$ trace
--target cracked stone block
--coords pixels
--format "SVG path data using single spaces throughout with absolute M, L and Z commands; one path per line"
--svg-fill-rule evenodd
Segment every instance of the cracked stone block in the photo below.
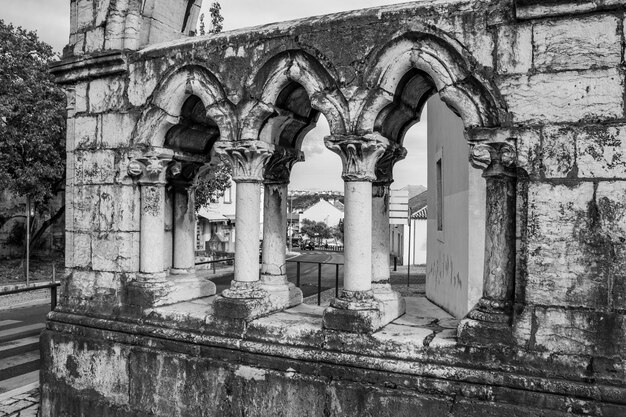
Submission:
M 76 84 L 74 89 L 75 93 L 75 104 L 74 111 L 77 113 L 87 112 L 87 90 L 88 82 L 80 82 Z
M 97 144 L 98 125 L 98 121 L 97 117 L 87 116 L 79 116 L 74 118 L 74 131 L 75 149 L 84 149 L 95 148 Z M 73 149 L 68 147 L 68 151 Z
M 609 15 L 572 19 L 561 19 L 553 21 L 541 21 L 534 24 L 533 29 L 534 51 L 534 65 L 539 71 L 585 69 L 596 67 L 612 67 L 620 65 L 622 53 L 622 44 L 621 35 L 618 30 L 618 17 Z
M 131 272 L 139 270 L 139 233 L 125 233 L 119 232 L 115 233 L 111 232 L 105 234 L 93 236 L 92 245 L 92 269 L 96 271 Z
M 99 113 L 114 110 L 119 110 L 124 106 L 125 100 L 125 96 L 124 92 L 126 84 L 122 78 L 118 77 L 109 77 L 96 79 L 90 82 L 88 94 L 89 102 L 89 112 L 94 113 Z
M 598 308 L 606 305 L 608 292 L 607 281 L 603 264 L 599 259 L 603 249 L 595 243 L 599 233 L 590 226 L 594 219 L 589 218 L 588 212 L 594 196 L 594 184 L 586 182 L 570 186 L 534 183 L 529 183 L 528 198 L 528 225 L 529 231 L 527 239 L 528 256 L 527 267 L 526 301 L 535 304 Z
M 578 176 L 581 178 L 613 178 L 626 179 L 626 125 L 619 125 L 603 126 L 599 125 L 593 126 L 585 126 L 581 128 L 577 137 L 577 156 Z
M 500 73 L 507 74 L 516 74 L 528 72 L 532 66 L 532 25 L 518 25 L 516 26 L 502 26 L 498 28 L 497 68 Z
M 73 186 L 72 196 L 74 197 L 72 201 L 66 201 L 67 216 L 71 219 L 66 224 L 67 230 L 82 231 L 89 232 L 93 230 L 96 218 L 96 211 L 98 210 L 99 196 L 99 186 L 89 185 L 82 185 L 78 186 Z
M 577 175 L 576 152 L 576 133 L 570 127 L 552 126 L 546 126 L 543 130 L 543 141 L 542 154 L 543 172 L 546 178 L 564 178 Z
M 130 383 L 129 378 L 129 353 L 119 345 L 108 346 L 104 345 L 95 345 L 95 342 L 84 342 L 78 341 L 56 342 L 53 338 L 46 347 L 50 363 L 46 370 L 47 378 L 53 378 L 57 381 L 61 381 L 71 386 L 79 387 L 83 390 L 91 390 L 107 399 L 110 403 L 125 405 L 129 402 Z
M 101 184 L 112 183 L 115 175 L 116 162 L 115 151 L 78 151 L 74 153 L 74 184 Z
M 562 72 L 555 74 L 544 74 L 513 76 L 502 78 L 497 82 L 513 116 L 513 123 L 547 123 L 610 120 L 624 117 L 624 75 L 616 69 L 605 70 L 575 71 Z
M 96 218 L 97 231 L 115 231 L 136 232 L 140 232 L 140 192 L 138 186 L 117 185 L 115 186 L 101 186 L 98 190 L 98 210 L 95 214 Z
M 83 30 L 92 26 L 94 21 L 94 2 L 91 0 L 77 0 L 77 30 Z
M 112 149 L 123 147 L 127 147 L 131 145 L 131 136 L 137 122 L 138 118 L 136 114 L 128 113 L 106 113 L 101 116 L 102 120 L 101 135 L 101 145 L 103 148 Z
M 86 32 L 85 41 L 85 52 L 88 53 L 96 52 L 101 50 L 104 48 L 105 34 L 103 27 L 96 27 Z

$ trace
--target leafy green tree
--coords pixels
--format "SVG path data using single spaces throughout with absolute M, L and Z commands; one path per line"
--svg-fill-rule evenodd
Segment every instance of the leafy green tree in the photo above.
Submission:
M 4 22 L 0 19 L 0 187 L 8 190 L 15 195 L 29 198 L 33 211 L 49 219 L 32 230 L 31 247 L 35 246 L 37 240 L 50 225 L 64 213 L 64 207 L 54 209 L 50 203 L 55 194 L 61 189 L 65 174 L 65 158 L 66 98 L 61 89 L 57 87 L 48 71 L 48 65 L 52 60 L 58 59 L 51 46 L 39 40 L 36 33 Z

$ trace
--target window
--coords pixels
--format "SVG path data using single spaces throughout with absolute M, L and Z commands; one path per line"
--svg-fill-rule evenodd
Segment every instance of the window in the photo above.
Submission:
M 225 188 L 223 198 L 225 204 L 231 204 L 232 202 L 232 189 L 229 185 L 229 187 Z
M 442 157 L 439 157 L 436 163 L 436 200 L 437 222 L 437 231 L 443 231 L 443 203 L 443 190 L 442 167 Z

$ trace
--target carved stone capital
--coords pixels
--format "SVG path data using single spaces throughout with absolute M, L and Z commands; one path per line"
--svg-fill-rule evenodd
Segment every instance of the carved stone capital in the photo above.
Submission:
M 167 179 L 173 184 L 175 188 L 188 188 L 192 186 L 197 176 L 202 164 L 194 162 L 188 162 L 174 161 L 169 166 L 167 172 Z
M 373 183 L 380 185 L 390 185 L 393 181 L 393 166 L 399 161 L 405 158 L 407 154 L 407 149 L 398 144 L 391 142 L 376 164 L 376 179 Z
M 342 178 L 346 181 L 376 181 L 376 166 L 379 160 L 389 145 L 389 141 L 380 135 L 350 136 L 336 135 L 326 137 L 324 141 L 327 148 L 336 153 L 342 158 L 343 168 Z
M 273 152 L 274 146 L 262 141 L 254 140 L 243 140 L 245 141 L 225 142 L 219 142 L 215 144 L 215 150 L 220 158 L 231 165 L 233 173 L 232 177 L 235 182 L 259 182 L 263 181 L 263 175 L 265 167 Z
M 483 177 L 503 178 L 508 177 L 512 178 L 516 176 L 515 168 L 516 162 L 516 152 L 513 146 L 504 142 L 496 142 L 494 143 L 484 143 L 473 145 L 470 150 L 470 162 L 474 167 L 484 171 Z
M 278 145 L 273 153 L 266 166 L 264 175 L 266 184 L 281 184 L 288 183 L 293 166 L 298 162 L 304 161 L 304 153 L 301 151 L 294 148 L 286 148 Z
M 140 184 L 150 185 L 165 184 L 166 176 L 168 165 L 172 160 L 168 158 L 160 158 L 156 156 L 149 156 L 132 160 L 128 165 L 127 170 L 128 175 L 134 178 L 137 178 Z

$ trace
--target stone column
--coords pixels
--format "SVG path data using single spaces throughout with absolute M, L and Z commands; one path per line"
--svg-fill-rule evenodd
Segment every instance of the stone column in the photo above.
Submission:
M 511 326 L 513 309 L 513 299 L 515 280 L 516 241 L 515 236 L 516 212 L 516 194 L 515 149 L 507 143 L 487 143 L 473 146 L 470 155 L 470 160 L 473 166 L 484 170 L 483 176 L 486 180 L 485 259 L 483 285 L 483 295 L 478 303 L 461 323 L 459 327 L 459 341 L 469 344 L 502 343 L 509 344 L 513 343 Z
M 406 149 L 392 142 L 387 148 L 385 152 L 378 162 L 376 168 L 376 179 L 373 184 L 372 203 L 372 290 L 376 299 L 385 302 L 385 314 L 390 316 L 386 322 L 392 321 L 406 312 L 406 304 L 404 298 L 397 292 L 392 290 L 390 283 L 390 241 L 389 208 L 390 186 L 393 181 L 393 165 L 406 157 Z
M 265 170 L 264 209 L 264 222 L 261 275 L 262 288 L 270 293 L 270 300 L 275 307 L 281 309 L 302 303 L 302 291 L 293 284 L 288 282 L 286 272 L 286 247 L 288 183 L 292 167 L 297 162 L 305 160 L 302 151 L 291 148 L 278 147 L 272 155 Z
M 176 162 L 170 169 L 170 173 L 171 177 L 170 182 L 174 189 L 174 237 L 173 268 L 169 271 L 174 275 L 181 275 L 193 273 L 195 270 L 195 242 L 196 238 L 195 234 L 196 222 L 193 183 L 198 167 L 194 164 Z
M 332 300 L 330 307 L 325 310 L 323 322 L 325 327 L 331 329 L 362 333 L 375 331 L 383 325 L 384 306 L 374 298 L 372 290 L 372 182 L 376 179 L 375 166 L 389 144 L 386 139 L 378 135 L 368 135 L 363 137 L 349 136 L 330 136 L 325 139 L 326 146 L 341 157 L 343 166 L 345 216 L 344 221 L 344 286 L 338 298 Z
M 236 214 L 235 261 L 234 278 L 229 289 L 224 290 L 220 297 L 216 300 L 214 307 L 216 316 L 232 319 L 239 319 L 250 320 L 271 310 L 268 292 L 261 287 L 259 277 L 260 198 L 261 187 L 265 166 L 273 151 L 273 146 L 261 141 L 253 140 L 243 140 L 234 142 L 219 142 L 214 146 L 218 155 L 229 162 L 233 170 L 233 179 L 236 183 Z

